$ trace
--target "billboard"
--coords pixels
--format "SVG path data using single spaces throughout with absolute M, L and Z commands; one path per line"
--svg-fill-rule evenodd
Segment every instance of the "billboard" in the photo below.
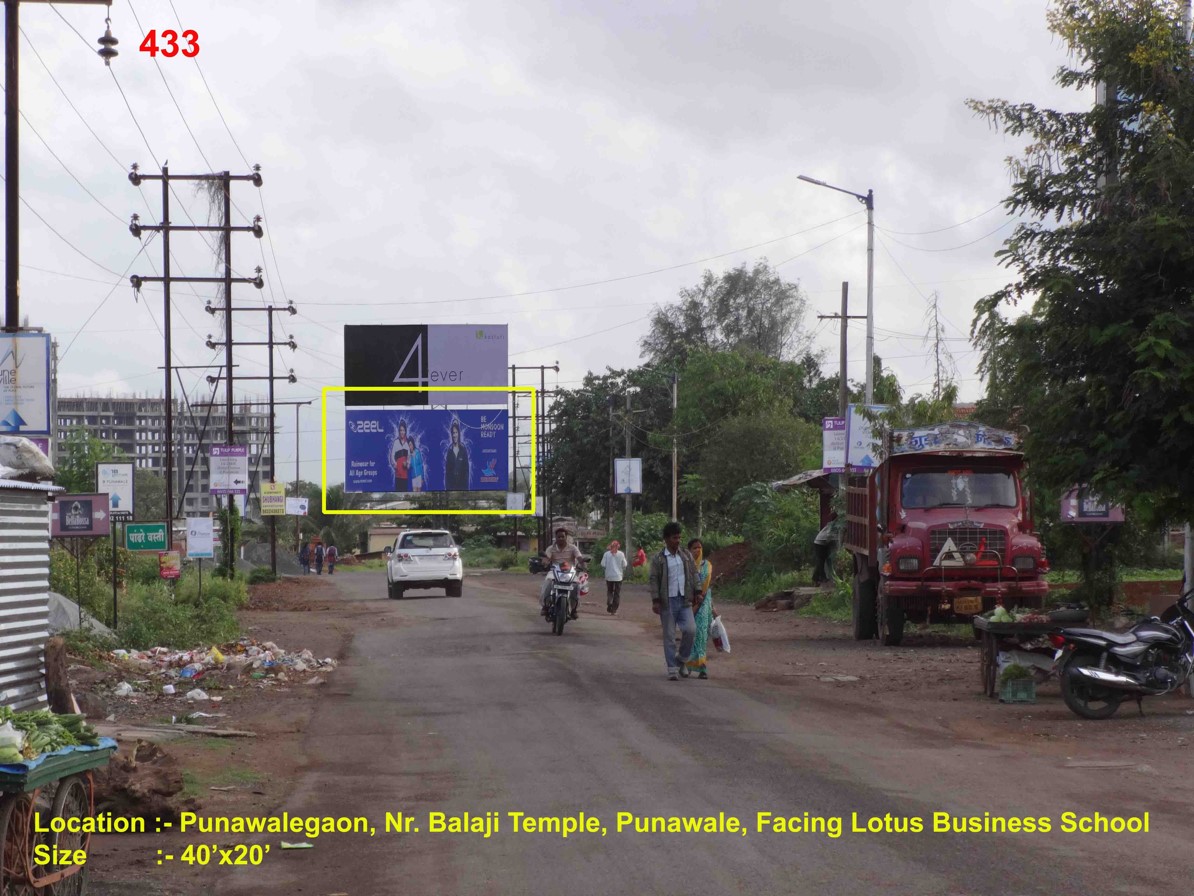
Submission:
M 91 537 L 108 535 L 110 530 L 108 510 L 110 497 L 106 494 L 68 494 L 54 496 L 51 524 L 51 537 Z
M 187 521 L 187 557 L 194 559 L 214 559 L 214 531 L 212 517 L 190 517 Z
M 32 434 L 47 435 L 51 433 L 50 412 L 50 337 L 48 333 L 0 333 L 0 433 L 25 435 Z
M 614 462 L 615 476 L 615 493 L 620 494 L 642 494 L 642 458 L 616 458 Z
M 209 493 L 213 495 L 237 495 L 244 496 L 248 494 L 249 481 L 248 466 L 248 445 L 213 445 L 210 450 L 209 461 Z M 243 502 L 240 506 L 243 515 Z
M 115 520 L 131 520 L 133 516 L 134 500 L 134 465 L 130 463 L 103 462 L 97 465 L 97 491 L 108 493 L 110 504 L 110 519 Z
M 845 468 L 847 452 L 847 442 L 846 419 L 841 417 L 827 417 L 822 420 L 823 432 L 823 461 L 822 472 L 826 474 L 845 472 Z
M 873 430 L 872 422 L 862 412 L 867 411 L 876 414 L 888 409 L 888 405 L 861 405 L 849 404 L 846 428 L 847 438 L 847 450 L 846 463 L 853 469 L 873 469 L 882 461 L 882 448 Z
M 432 492 L 462 490 L 487 490 L 506 491 L 508 487 L 508 447 L 507 432 L 508 412 L 503 410 L 406 409 L 369 411 L 347 410 L 345 432 L 346 447 L 345 490 L 349 492 Z
M 390 392 L 345 392 L 346 406 L 424 406 L 428 404 L 492 404 L 501 397 L 492 392 L 438 392 L 434 387 L 489 386 L 506 387 L 508 379 L 508 334 L 506 325 L 350 325 L 344 327 L 345 387 L 380 386 L 429 387 L 429 391 Z
M 269 483 L 263 482 L 260 487 L 260 501 L 261 515 L 286 515 L 286 487 L 284 483 Z

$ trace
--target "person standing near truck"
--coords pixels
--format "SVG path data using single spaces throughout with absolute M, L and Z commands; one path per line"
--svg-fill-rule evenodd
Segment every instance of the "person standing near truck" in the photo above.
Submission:
M 814 538 L 814 555 L 813 584 L 819 586 L 832 586 L 835 579 L 833 568 L 833 559 L 836 549 L 839 532 L 838 517 L 837 513 L 831 513 L 827 523 Z

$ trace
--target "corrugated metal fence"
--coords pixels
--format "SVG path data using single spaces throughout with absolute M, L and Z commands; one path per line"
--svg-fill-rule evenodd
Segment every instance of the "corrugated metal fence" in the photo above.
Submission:
M 43 649 L 48 636 L 49 551 L 51 503 L 46 499 L 50 493 L 61 490 L 52 486 L 0 480 L 0 704 L 19 710 L 43 707 L 46 703 Z

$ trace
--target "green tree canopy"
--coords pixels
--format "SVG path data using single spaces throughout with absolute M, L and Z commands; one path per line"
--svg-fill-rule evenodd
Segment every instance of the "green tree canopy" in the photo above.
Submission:
M 1123 498 L 1142 491 L 1156 494 L 1161 508 L 1194 517 L 1194 468 L 1185 459 L 1194 438 L 1194 197 L 1194 67 L 1182 22 L 1185 4 L 1170 0 L 1064 0 L 1051 7 L 1048 26 L 1069 48 L 1073 65 L 1060 67 L 1055 79 L 1060 86 L 1086 91 L 1100 87 L 1105 100 L 1087 111 L 1063 112 L 1003 100 L 971 101 L 971 107 L 1010 135 L 1028 138 L 1028 149 L 1010 163 L 1014 186 L 1006 204 L 1009 212 L 1027 216 L 998 254 L 1017 280 L 978 304 L 973 332 L 982 347 L 986 375 L 1011 384 L 988 393 L 1010 414 L 1009 402 L 1019 400 L 1017 419 L 1030 428 L 1029 443 L 1038 475 L 1057 486 L 1081 482 L 1093 484 L 1106 496 Z M 1026 322 L 1009 323 L 1007 305 L 1033 303 Z
M 61 446 L 60 460 L 56 467 L 55 484 L 62 487 L 69 493 L 92 493 L 96 486 L 96 470 L 97 464 L 124 457 L 115 448 L 92 435 L 84 427 L 77 427 L 69 431 Z
M 800 357 L 808 352 L 811 343 L 802 326 L 808 300 L 796 283 L 784 281 L 763 258 L 748 268 L 746 262 L 718 276 L 706 269 L 699 285 L 679 291 L 679 303 L 656 308 L 652 314 L 650 328 L 640 343 L 643 354 L 650 365 L 676 369 L 683 366 L 690 352 L 699 350 L 755 352 L 776 359 Z

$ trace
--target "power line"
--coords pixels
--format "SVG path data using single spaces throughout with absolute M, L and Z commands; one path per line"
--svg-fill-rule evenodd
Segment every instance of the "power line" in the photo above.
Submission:
M 882 228 L 888 234 L 913 236 L 922 235 L 929 235 L 947 231 L 959 227 L 983 217 L 1003 205 L 1002 200 L 986 210 L 972 217 L 960 222 L 940 228 L 932 230 L 920 231 L 900 231 Z
M 923 252 L 943 252 L 954 251 L 971 246 L 988 238 L 1016 222 L 1016 218 L 1010 218 L 996 228 L 981 236 L 968 242 L 954 246 L 941 248 L 925 248 L 916 246 L 893 239 L 892 242 L 910 249 Z M 878 227 L 877 229 L 890 234 L 890 232 Z

